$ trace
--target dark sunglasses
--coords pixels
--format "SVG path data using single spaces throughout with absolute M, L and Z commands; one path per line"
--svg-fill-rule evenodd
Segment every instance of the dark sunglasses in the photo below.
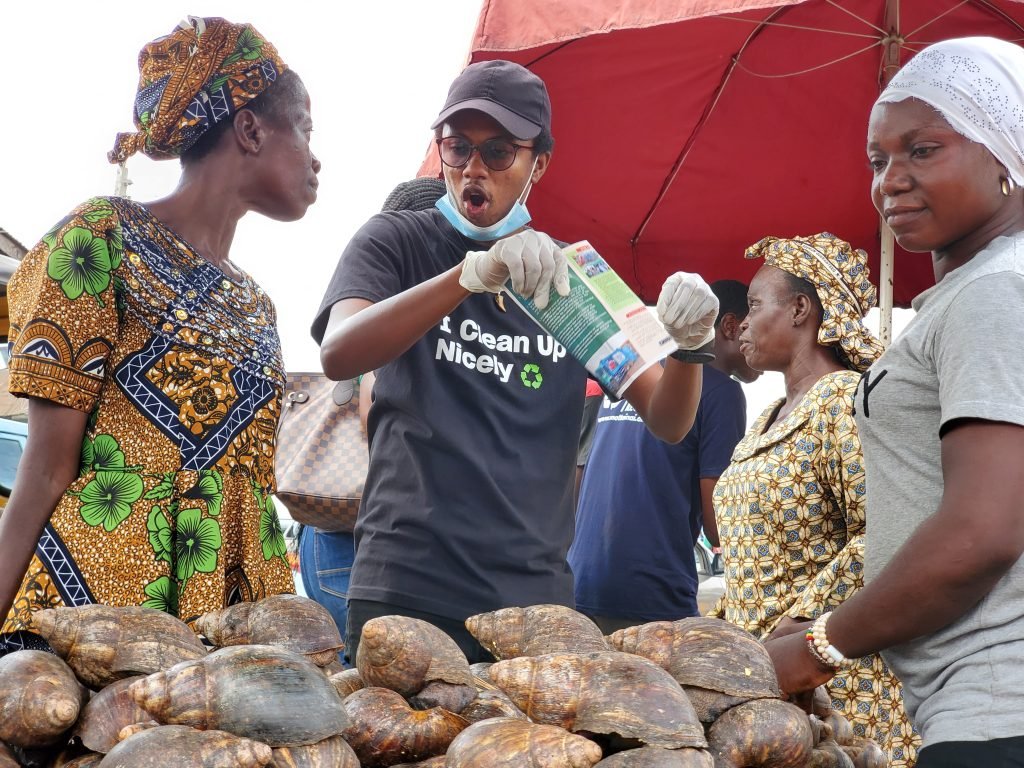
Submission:
M 515 161 L 518 149 L 532 149 L 532 147 L 520 145 L 503 138 L 493 138 L 476 145 L 472 144 L 462 137 L 453 136 L 436 139 L 441 162 L 450 167 L 461 168 L 468 163 L 474 151 L 478 152 L 483 163 L 490 169 L 496 171 L 504 171 L 511 167 Z

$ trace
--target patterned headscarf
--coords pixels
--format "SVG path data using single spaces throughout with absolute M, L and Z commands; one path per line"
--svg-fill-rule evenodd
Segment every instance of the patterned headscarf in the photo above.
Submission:
M 936 109 L 953 129 L 967 138 L 986 147 L 1005 168 L 1018 185 L 1024 186 L 1024 49 L 1012 43 L 985 36 L 947 40 L 930 45 L 915 56 L 898 72 L 875 103 L 895 103 L 910 98 L 921 100 Z
M 204 132 L 214 125 L 233 116 L 237 110 L 260 95 L 286 68 L 275 48 L 249 24 L 234 24 L 224 19 L 189 17 L 170 34 L 147 44 L 139 54 L 140 77 L 134 110 L 135 133 L 119 133 L 108 158 L 113 164 L 122 162 L 139 151 L 154 159 L 177 158 L 192 147 Z
M 746 259 L 765 258 L 765 263 L 806 280 L 813 285 L 823 308 L 823 313 L 818 335 L 818 343 L 824 346 L 837 346 L 841 357 L 848 368 L 863 372 L 882 354 L 884 348 L 863 323 L 864 316 L 876 303 L 876 287 L 870 282 L 866 253 L 829 233 L 821 233 L 813 236 L 784 239 L 767 237 L 745 250 Z

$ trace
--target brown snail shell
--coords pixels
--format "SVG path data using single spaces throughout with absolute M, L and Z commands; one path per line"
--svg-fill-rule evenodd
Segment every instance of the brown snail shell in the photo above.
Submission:
M 609 647 L 601 631 L 591 619 L 572 609 L 561 605 L 543 604 L 523 608 L 512 607 L 468 617 L 465 624 L 470 633 L 499 660 L 564 652 L 580 653 L 606 651 Z
M 606 758 L 597 764 L 597 768 L 714 768 L 714 762 L 710 753 L 704 749 L 685 748 L 674 750 L 667 750 L 662 748 L 649 746 L 640 748 L 623 751 Z
M 505 693 L 499 690 L 486 690 L 480 692 L 474 700 L 459 713 L 464 718 L 471 723 L 493 718 L 500 717 L 528 720 L 527 716 L 519 709 Z
M 447 757 L 443 755 L 441 756 L 437 756 L 426 760 L 413 763 L 403 763 L 391 767 L 393 768 L 446 768 L 447 762 Z
M 807 716 L 799 707 L 777 699 L 755 699 L 726 711 L 708 730 L 709 749 L 714 757 L 716 768 L 804 768 L 810 758 L 813 747 L 813 734 Z
M 312 745 L 274 749 L 269 768 L 360 768 L 360 763 L 355 753 L 345 740 L 339 736 L 334 736 Z
M 774 668 L 764 645 L 744 630 L 720 619 L 697 617 L 670 622 L 654 622 L 617 631 L 608 638 L 611 646 L 618 650 L 643 656 L 669 672 L 687 691 L 702 722 L 711 723 L 730 707 L 755 698 L 777 698 L 781 696 Z
M 832 738 L 838 745 L 843 746 L 852 745 L 854 737 L 853 727 L 841 712 L 834 710 L 820 719 L 832 729 Z
M 0 742 L 0 768 L 20 768 L 20 765 L 16 759 L 12 750 L 2 742 Z
M 126 726 L 120 730 L 117 736 L 118 743 L 127 739 L 139 732 L 152 728 L 160 727 L 161 724 L 154 720 L 134 723 Z
M 497 690 L 497 687 L 490 678 L 488 669 L 493 665 L 488 662 L 480 662 L 469 665 L 473 676 L 473 684 L 478 691 Z
M 342 735 L 365 766 L 385 766 L 404 761 L 417 761 L 444 754 L 451 742 L 469 723 L 459 716 L 443 709 L 414 710 L 398 692 L 378 687 L 368 687 L 354 693 L 345 699 L 344 706 L 351 724 Z
M 441 630 L 428 622 L 404 616 L 391 615 L 372 619 L 364 625 L 359 642 L 356 661 L 359 674 L 366 686 L 389 688 L 407 697 L 415 695 L 429 682 L 439 680 L 458 685 L 473 686 L 472 676 L 466 657 L 454 640 Z
M 426 684 L 416 695 L 409 698 L 409 703 L 416 709 L 428 709 L 439 707 L 457 714 L 461 713 L 464 708 L 477 697 L 478 690 L 472 685 L 458 685 L 438 680 L 434 680 Z
M 57 757 L 50 768 L 96 768 L 105 756 L 103 754 L 92 752 L 81 753 L 80 751 L 68 749 Z M 0 768 L 5 768 L 3 762 L 0 760 Z
M 876 742 L 869 738 L 854 736 L 851 745 L 841 747 L 851 758 L 854 768 L 888 768 L 888 760 L 885 753 Z
M 812 751 L 809 768 L 854 768 L 853 762 L 841 746 L 832 740 L 826 740 L 819 743 Z
M 337 656 L 327 664 L 321 667 L 321 668 L 326 676 L 330 677 L 345 671 L 346 669 Z
M 105 755 L 98 753 L 88 753 L 64 764 L 61 768 L 98 768 Z
M 188 766 L 192 768 L 223 768 L 228 765 L 237 768 L 262 768 L 270 763 L 273 755 L 269 746 L 246 738 L 240 738 L 229 733 L 217 730 L 196 730 L 185 726 L 169 725 L 142 730 L 116 745 L 99 764 L 99 768 L 166 768 L 170 766 Z
M 24 747 L 41 747 L 54 743 L 73 725 L 79 714 L 83 701 L 83 690 L 68 665 L 56 655 L 42 651 L 29 650 L 10 653 L 0 659 L 0 739 L 9 746 Z
M 334 686 L 340 697 L 343 699 L 356 691 L 366 687 L 361 678 L 357 669 L 351 668 L 330 676 L 329 680 Z
M 303 656 L 272 646 L 248 645 L 221 649 L 198 661 L 185 662 L 131 684 L 130 691 L 136 702 L 161 723 L 186 725 L 201 729 L 222 730 L 259 741 L 274 747 L 297 746 L 315 743 L 340 733 L 349 725 L 342 702 L 334 687 L 315 665 Z
M 328 610 L 309 598 L 290 594 L 278 594 L 253 603 L 240 603 L 205 614 L 196 620 L 196 628 L 215 646 L 222 647 L 249 644 L 273 645 L 307 656 L 317 665 L 324 666 L 338 661 L 337 654 L 344 646 L 337 626 Z
M 639 656 L 611 651 L 586 654 L 553 654 L 536 657 L 523 657 L 497 662 L 489 670 L 491 678 L 530 719 L 538 723 L 560 726 L 568 730 L 602 734 L 613 734 L 669 749 L 707 746 L 702 727 L 687 696 L 667 672 L 652 662 Z
M 89 605 L 80 607 L 48 609 L 33 614 L 33 624 L 57 654 L 65 660 L 82 682 L 97 690 L 123 677 L 160 671 L 182 661 L 203 658 L 207 652 L 201 641 L 185 623 L 162 611 L 141 607 L 117 607 L 101 605 Z
M 126 726 L 151 720 L 151 716 L 137 704 L 128 689 L 135 681 L 143 679 L 143 675 L 120 680 L 107 686 L 93 696 L 84 706 L 73 733 L 85 747 L 94 752 L 107 754 L 119 740 L 118 735 Z
M 827 717 L 833 710 L 831 698 L 825 686 L 819 686 L 814 689 L 812 698 L 811 713 L 822 718 Z
M 536 724 L 521 720 L 498 718 L 475 723 L 459 734 L 448 749 L 446 768 L 521 768 L 526 765 L 532 768 L 591 768 L 603 757 L 600 747 L 590 740 L 553 726 Z

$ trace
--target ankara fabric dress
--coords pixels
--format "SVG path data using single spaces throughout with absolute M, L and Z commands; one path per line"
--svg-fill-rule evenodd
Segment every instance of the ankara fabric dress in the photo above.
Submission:
M 46 608 L 87 604 L 141 605 L 164 610 L 189 621 L 212 608 L 294 590 L 281 527 L 273 504 L 275 435 L 285 374 L 271 299 L 248 276 L 233 281 L 137 203 L 118 198 L 94 198 L 63 220 L 28 254 L 9 286 L 11 329 L 10 392 L 49 400 L 89 413 L 78 477 L 64 494 L 50 518 L 0 636 L 13 649 L 32 628 L 31 612 Z
M 863 562 L 865 481 L 861 448 L 853 417 L 853 399 L 861 374 L 840 370 L 821 377 L 787 417 L 767 426 L 783 402 L 774 403 L 758 418 L 733 453 L 732 463 L 721 475 L 713 495 L 724 561 L 726 592 L 712 613 L 763 638 L 767 637 L 784 616 L 816 618 L 822 612 L 831 610 L 863 585 Z M 900 684 L 877 655 L 858 660 L 853 668 L 837 674 L 828 686 L 833 705 L 850 720 L 856 733 L 875 739 L 887 753 L 892 767 L 913 766 L 919 740 L 904 710 Z

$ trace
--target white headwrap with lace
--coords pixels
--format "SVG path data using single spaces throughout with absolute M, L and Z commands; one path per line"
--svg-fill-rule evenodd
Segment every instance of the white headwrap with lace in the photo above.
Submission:
M 942 41 L 929 46 L 912 58 L 896 75 L 877 100 L 875 104 L 896 102 L 911 98 L 926 102 L 938 111 L 954 129 L 969 139 L 986 147 L 1007 170 L 1017 184 L 1024 187 L 1024 49 L 1012 43 L 990 37 L 970 37 Z

